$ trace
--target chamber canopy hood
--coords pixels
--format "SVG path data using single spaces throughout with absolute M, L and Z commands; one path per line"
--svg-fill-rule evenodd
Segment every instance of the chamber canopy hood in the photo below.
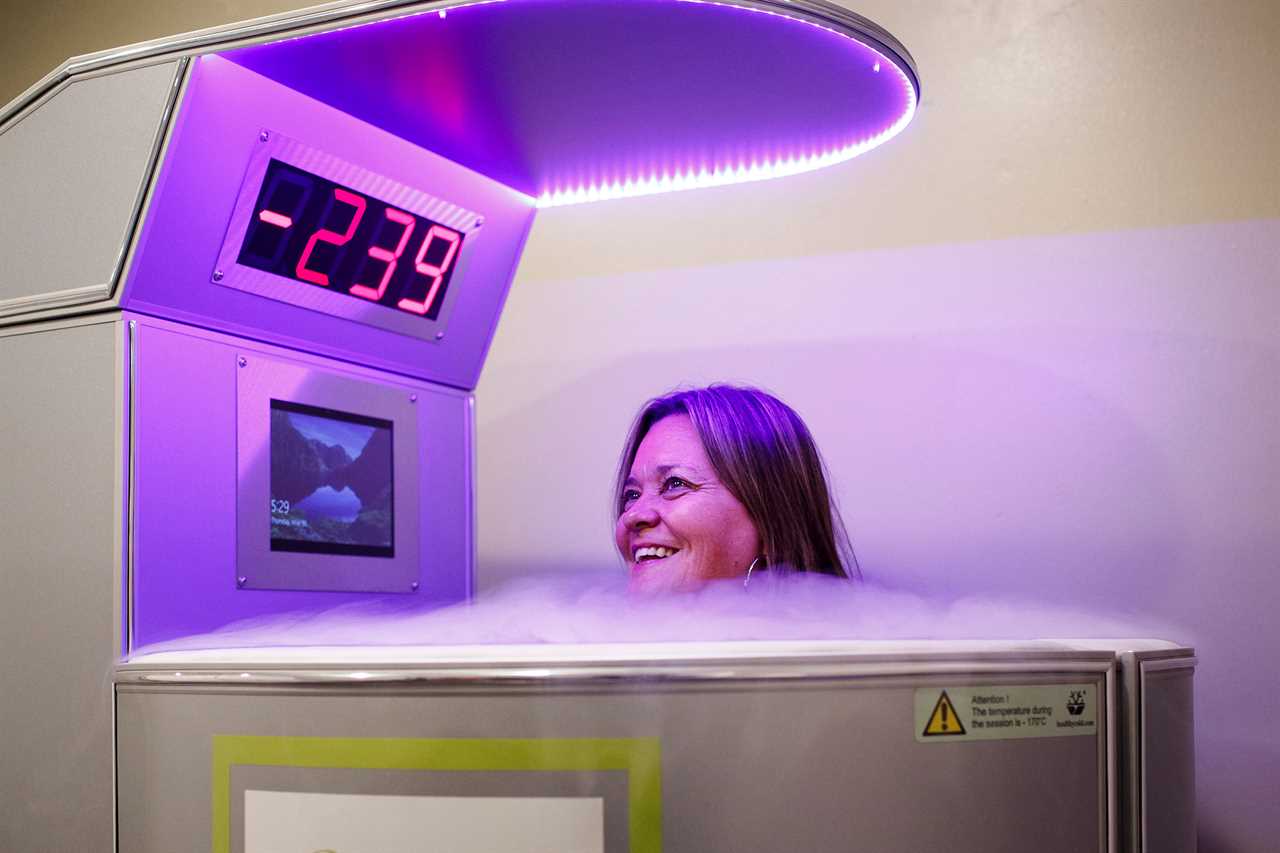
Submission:
M 548 206 L 762 179 L 825 167 L 853 157 L 892 138 L 911 121 L 920 89 L 911 57 L 891 35 L 865 19 L 821 0 L 739 0 L 733 3 L 692 0 L 497 0 L 493 2 L 384 8 L 384 18 L 310 34 L 220 51 L 227 59 L 503 183 Z

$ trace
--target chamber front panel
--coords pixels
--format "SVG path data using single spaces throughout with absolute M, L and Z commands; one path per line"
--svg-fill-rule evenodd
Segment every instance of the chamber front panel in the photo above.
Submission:
M 131 649 L 204 633 L 239 620 L 285 614 L 307 614 L 350 603 L 382 601 L 396 609 L 419 610 L 467 599 L 472 573 L 471 401 L 465 393 L 332 361 L 135 316 L 128 349 L 132 376 L 130 469 L 133 483 L 131 570 Z

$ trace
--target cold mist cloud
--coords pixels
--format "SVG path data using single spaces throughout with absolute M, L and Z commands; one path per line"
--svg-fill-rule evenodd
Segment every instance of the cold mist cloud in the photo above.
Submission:
M 646 598 L 626 594 L 625 580 L 582 575 L 527 577 L 499 587 L 477 601 L 409 615 L 376 607 L 349 605 L 316 614 L 289 614 L 237 623 L 216 632 L 181 639 L 138 651 L 276 646 L 367 646 L 737 641 L 746 640 L 1026 640 L 1060 638 L 1168 637 L 1179 633 L 1168 625 L 1120 613 L 1083 612 L 1030 601 L 972 598 L 941 601 L 871 583 L 853 583 L 824 576 L 756 577 L 746 590 L 740 581 L 717 582 L 695 593 Z

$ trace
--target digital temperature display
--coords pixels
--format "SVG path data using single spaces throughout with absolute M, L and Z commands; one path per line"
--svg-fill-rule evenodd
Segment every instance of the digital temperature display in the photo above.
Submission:
M 301 283 L 432 320 L 437 318 L 465 237 L 459 231 L 395 207 L 380 200 L 273 158 L 269 161 L 236 262 Z

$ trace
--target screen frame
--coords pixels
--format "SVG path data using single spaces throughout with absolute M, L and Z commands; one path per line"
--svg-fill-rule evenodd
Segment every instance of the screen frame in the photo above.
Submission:
M 388 461 L 391 469 L 391 543 L 385 546 L 352 544 L 299 539 L 279 538 L 274 535 L 274 527 L 270 528 L 270 549 L 274 552 L 310 553 L 332 556 L 374 556 L 394 559 L 395 479 L 394 449 L 395 443 L 395 431 L 393 422 L 354 413 L 319 407 L 293 401 L 271 398 L 268 405 L 273 416 L 276 411 L 305 415 L 311 417 L 387 430 L 393 454 Z M 273 483 L 271 489 L 272 515 L 276 499 Z
M 364 380 L 250 352 L 238 352 L 235 358 L 237 408 L 236 585 L 242 589 L 353 592 L 416 593 L 420 586 L 419 452 L 416 391 L 389 383 Z M 272 550 L 270 526 L 270 416 L 272 400 L 386 421 L 392 424 L 393 506 L 393 557 Z
M 347 161 L 275 131 L 263 129 L 251 152 L 211 278 L 212 283 L 434 343 L 444 338 L 460 290 L 466 287 L 467 273 L 483 233 L 483 215 Z M 303 281 L 243 265 L 237 261 L 255 209 L 265 175 L 272 158 L 461 233 L 463 238 L 439 311 L 435 319 L 384 306 Z

